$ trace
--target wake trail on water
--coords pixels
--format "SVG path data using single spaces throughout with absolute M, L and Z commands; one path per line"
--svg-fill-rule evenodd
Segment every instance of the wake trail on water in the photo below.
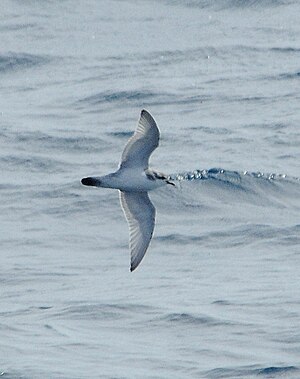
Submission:
M 296 249 L 300 242 L 299 234 L 300 228 L 299 216 L 300 206 L 300 179 L 278 174 L 271 174 L 230 171 L 222 169 L 210 169 L 208 170 L 199 170 L 171 175 L 176 187 L 167 186 L 151 192 L 150 196 L 157 210 L 160 234 L 159 239 L 187 247 L 195 244 L 209 249 L 232 248 L 237 246 L 245 248 L 251 244 L 255 244 L 256 248 L 266 245 L 279 248 L 293 247 Z
M 181 205 L 196 209 L 219 209 L 229 205 L 232 209 L 237 208 L 241 211 L 243 206 L 266 207 L 281 209 L 300 210 L 300 179 L 296 177 L 291 177 L 285 174 L 254 172 L 244 171 L 246 172 L 233 171 L 217 168 L 211 169 L 206 169 L 190 171 L 170 175 L 170 179 L 175 183 L 174 189 L 167 188 L 163 188 L 159 190 L 164 203 L 166 197 L 172 199 L 170 203 L 176 203 L 176 208 Z

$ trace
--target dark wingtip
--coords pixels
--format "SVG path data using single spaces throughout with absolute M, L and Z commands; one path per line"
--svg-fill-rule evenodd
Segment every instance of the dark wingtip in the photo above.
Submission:
M 96 186 L 96 182 L 95 178 L 89 177 L 81 179 L 81 183 L 84 185 L 89 186 Z
M 132 272 L 139 266 L 137 265 L 131 264 L 130 268 L 130 272 Z
M 149 112 L 145 109 L 142 109 L 141 114 L 141 116 L 145 116 L 150 115 L 151 116 Z

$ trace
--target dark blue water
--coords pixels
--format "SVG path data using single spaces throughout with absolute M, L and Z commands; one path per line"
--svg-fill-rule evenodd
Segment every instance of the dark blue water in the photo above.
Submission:
M 0 372 L 3 378 L 157 378 L 298 378 L 300 374 L 300 289 L 299 278 L 300 256 L 300 151 L 299 112 L 300 48 L 299 4 L 296 0 L 282 1 L 157 1 L 33 1 L 3 0 L 0 18 L 0 195 L 0 260 L 1 264 L 0 283 Z M 155 233 L 145 259 L 134 273 L 129 273 L 128 229 L 115 191 L 82 187 L 79 180 L 84 176 L 105 174 L 116 169 L 124 146 L 134 129 L 140 112 L 144 107 L 152 113 L 161 129 L 161 142 L 151 161 L 153 167 L 172 176 L 176 185 L 153 191 L 150 196 L 157 209 Z

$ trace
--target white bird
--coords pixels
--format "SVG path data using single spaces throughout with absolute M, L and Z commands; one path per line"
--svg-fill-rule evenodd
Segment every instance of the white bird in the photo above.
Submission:
M 88 177 L 81 180 L 82 185 L 118 189 L 119 191 L 121 205 L 129 226 L 129 243 L 131 254 L 131 271 L 135 270 L 143 258 L 146 252 L 152 237 L 155 223 L 155 208 L 148 196 L 148 191 L 168 184 L 175 185 L 170 179 L 170 177 L 149 169 L 149 159 L 152 152 L 158 147 L 160 134 L 159 130 L 154 119 L 147 110 L 142 110 L 136 131 L 127 143 L 124 149 L 119 167 L 117 171 L 108 175 L 97 177 Z

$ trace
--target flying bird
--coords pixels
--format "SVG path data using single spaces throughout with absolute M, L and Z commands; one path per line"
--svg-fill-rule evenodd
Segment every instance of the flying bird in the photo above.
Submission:
M 123 151 L 118 170 L 115 172 L 104 176 L 96 177 L 86 177 L 81 180 L 82 184 L 88 186 L 110 188 L 119 190 L 120 203 L 129 226 L 129 244 L 131 255 L 131 261 L 130 270 L 132 271 L 136 269 L 142 260 L 150 243 L 154 230 L 156 210 L 149 197 L 147 192 L 156 188 L 167 185 L 175 185 L 170 179 L 170 177 L 159 172 L 149 169 L 149 159 L 151 154 L 159 145 L 160 132 L 154 119 L 147 110 L 142 110 L 140 116 L 137 127 L 133 135 L 128 141 Z

